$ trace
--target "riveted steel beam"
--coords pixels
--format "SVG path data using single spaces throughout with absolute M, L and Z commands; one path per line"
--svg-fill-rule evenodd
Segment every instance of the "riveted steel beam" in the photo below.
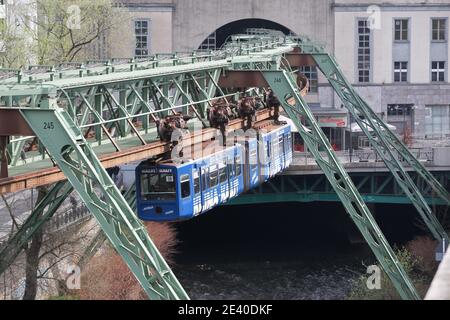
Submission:
M 339 162 L 329 142 L 306 103 L 301 96 L 295 80 L 285 71 L 262 71 L 270 86 L 279 99 L 285 111 L 294 123 L 300 134 L 330 183 L 353 221 L 358 228 L 399 293 L 403 299 L 421 299 L 411 281 L 398 260 L 394 252 L 378 226 L 370 211 L 364 202 L 362 197 L 343 167 Z M 301 117 L 305 123 L 300 122 Z

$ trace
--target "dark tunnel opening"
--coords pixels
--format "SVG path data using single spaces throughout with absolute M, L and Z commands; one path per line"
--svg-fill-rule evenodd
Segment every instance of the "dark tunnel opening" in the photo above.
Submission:
M 225 43 L 229 36 L 237 34 L 245 33 L 248 28 L 258 28 L 275 30 L 280 31 L 287 35 L 293 32 L 289 29 L 280 24 L 269 20 L 259 19 L 244 19 L 229 23 L 221 27 L 215 31 L 212 35 L 215 39 L 215 47 L 219 48 Z M 203 47 L 208 40 L 207 38 L 200 47 Z

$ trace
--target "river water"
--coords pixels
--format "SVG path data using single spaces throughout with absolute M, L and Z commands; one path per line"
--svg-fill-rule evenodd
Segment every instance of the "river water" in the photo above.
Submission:
M 347 298 L 356 280 L 375 260 L 369 248 L 361 239 L 340 205 L 336 204 L 293 204 L 253 207 L 222 207 L 206 216 L 179 224 L 178 229 L 181 242 L 178 251 L 175 272 L 192 299 L 205 300 L 265 300 L 343 300 Z M 413 211 L 408 207 L 392 208 L 392 214 L 385 216 L 390 210 L 379 208 L 383 212 L 381 224 L 388 237 L 396 244 L 413 237 L 409 232 L 414 221 L 409 214 Z

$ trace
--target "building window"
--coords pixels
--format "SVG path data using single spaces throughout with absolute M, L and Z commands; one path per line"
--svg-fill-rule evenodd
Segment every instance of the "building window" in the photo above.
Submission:
M 312 93 L 317 93 L 318 91 L 318 75 L 317 68 L 314 66 L 302 66 L 304 67 L 300 67 L 299 71 L 306 76 L 309 81 L 310 91 Z
M 431 106 L 426 106 L 425 129 L 427 135 L 440 136 L 450 134 L 450 106 L 446 105 L 435 105 Z
M 446 19 L 445 19 L 439 18 L 441 19 L 432 19 L 432 40 L 435 41 L 445 41 L 446 39 Z
M 211 50 L 216 50 L 217 48 L 217 36 L 216 32 L 214 32 L 206 38 L 202 44 L 201 44 L 199 49 L 202 50 L 208 51 Z
M 408 62 L 394 62 L 394 82 L 407 82 L 408 80 Z
M 140 58 L 144 57 L 148 57 L 149 53 L 150 43 L 149 24 L 149 20 L 139 20 L 135 21 L 135 34 L 136 40 L 135 57 Z
M 395 41 L 408 41 L 408 28 L 409 20 L 407 19 L 395 19 L 394 22 L 394 37 Z
M 366 20 L 359 20 L 358 23 L 358 81 L 361 83 L 367 83 L 370 81 L 371 57 L 370 38 L 371 34 L 370 33 L 369 22 Z
M 445 62 L 443 61 L 434 61 L 432 62 L 431 71 L 431 81 L 434 82 L 444 82 L 445 80 Z
M 390 104 L 391 105 L 388 105 L 387 114 L 389 117 L 408 116 L 412 116 L 413 106 L 412 104 Z

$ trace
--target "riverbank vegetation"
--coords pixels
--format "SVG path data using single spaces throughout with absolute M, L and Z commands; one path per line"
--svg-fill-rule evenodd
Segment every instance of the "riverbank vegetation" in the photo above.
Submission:
M 424 236 L 420 236 L 409 242 L 404 246 L 395 250 L 400 263 L 403 267 L 410 278 L 420 296 L 424 298 L 430 286 L 438 266 L 438 262 L 435 261 L 435 253 L 438 243 L 430 238 Z M 367 282 L 372 274 L 364 274 L 355 280 L 354 286 L 348 298 L 351 300 L 400 300 L 401 298 L 387 275 L 382 271 L 380 289 L 368 289 Z

